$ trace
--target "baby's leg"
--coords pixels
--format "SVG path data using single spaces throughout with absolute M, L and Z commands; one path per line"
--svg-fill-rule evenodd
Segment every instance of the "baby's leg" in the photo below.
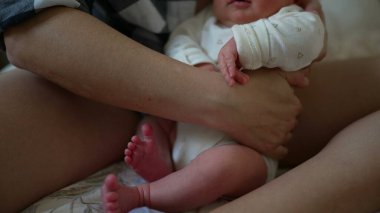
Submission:
M 174 137 L 175 129 L 175 122 L 164 119 L 148 116 L 138 125 L 138 135 L 133 136 L 128 144 L 127 149 L 125 149 L 125 163 L 129 165 L 143 178 L 148 181 L 153 181 L 169 174 L 173 171 L 173 166 L 171 158 L 171 154 L 170 140 Z
M 256 188 L 264 184 L 266 179 L 266 165 L 261 155 L 252 149 L 239 145 L 223 145 L 208 149 L 202 153 L 196 158 L 186 167 L 150 184 L 150 198 L 151 208 L 167 212 L 175 212 L 189 210 L 197 208 L 214 201 L 221 196 L 237 197 L 251 191 Z

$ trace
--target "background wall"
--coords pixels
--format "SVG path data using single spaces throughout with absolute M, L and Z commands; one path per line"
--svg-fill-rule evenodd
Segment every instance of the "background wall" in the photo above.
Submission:
M 328 50 L 326 60 L 330 60 L 343 59 L 353 57 L 366 57 L 376 55 L 380 55 L 380 0 L 321 0 L 321 1 L 326 18 L 326 26 L 328 33 Z

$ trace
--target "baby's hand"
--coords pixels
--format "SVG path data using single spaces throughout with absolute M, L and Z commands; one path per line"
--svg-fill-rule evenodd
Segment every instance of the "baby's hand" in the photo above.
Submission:
M 215 66 L 213 64 L 209 63 L 202 63 L 198 64 L 194 65 L 194 66 L 203 70 L 210 71 L 214 71 L 216 72 L 217 70 Z
M 236 44 L 234 38 L 232 38 L 223 46 L 219 53 L 218 58 L 219 68 L 225 79 L 227 83 L 231 86 L 232 86 L 237 83 L 241 84 L 245 84 L 249 79 L 249 76 L 241 71 L 241 67 L 239 62 L 237 49 Z

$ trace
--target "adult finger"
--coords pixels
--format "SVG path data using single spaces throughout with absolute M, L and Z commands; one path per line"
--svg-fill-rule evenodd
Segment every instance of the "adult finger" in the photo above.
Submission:
M 309 85 L 309 81 L 308 77 L 307 77 L 310 72 L 310 67 L 307 67 L 307 68 L 297 71 L 291 72 L 279 71 L 280 76 L 281 76 L 287 80 L 290 85 L 303 88 L 308 86 Z

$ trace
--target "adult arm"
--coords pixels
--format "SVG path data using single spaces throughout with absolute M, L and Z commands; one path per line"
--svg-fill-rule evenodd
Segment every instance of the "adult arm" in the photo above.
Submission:
M 9 59 L 15 65 L 35 73 L 79 95 L 108 104 L 120 107 L 144 112 L 176 120 L 201 124 L 225 131 L 241 142 L 273 157 L 281 157 L 286 153 L 286 149 L 281 145 L 297 121 L 295 117 L 300 109 L 300 103 L 284 80 L 276 74 L 257 75 L 256 81 L 243 87 L 232 89 L 228 88 L 219 74 L 212 72 L 191 72 L 195 68 L 176 61 L 142 46 L 131 40 L 87 14 L 70 8 L 54 7 L 40 13 L 34 18 L 10 28 L 5 33 L 5 42 Z

